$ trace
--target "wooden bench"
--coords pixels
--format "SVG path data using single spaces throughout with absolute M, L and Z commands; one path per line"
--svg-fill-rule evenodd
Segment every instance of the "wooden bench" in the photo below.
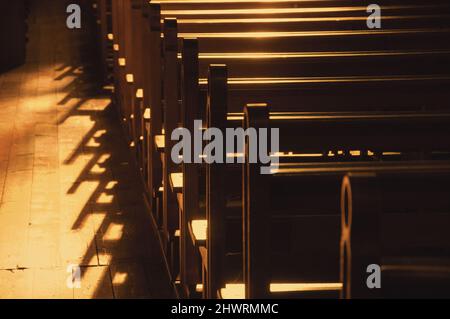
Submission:
M 129 40 L 124 42 L 126 43 L 122 43 L 122 47 L 119 43 L 115 46 L 119 46 L 119 52 L 121 47 L 124 51 L 128 51 L 129 45 L 130 42 L 134 43 L 134 51 L 138 53 L 142 51 L 143 50 L 140 50 L 138 45 L 141 41 L 135 40 L 140 38 L 140 35 L 138 31 L 139 31 L 140 27 L 139 27 L 141 19 L 136 18 L 140 15 L 133 15 L 133 21 L 137 21 L 134 24 L 128 23 L 130 21 L 128 11 L 123 11 L 125 12 L 121 15 L 127 19 L 129 19 L 125 21 L 125 25 L 131 24 L 129 25 L 136 26 L 136 29 L 132 32 L 135 37 L 133 37 L 134 41 Z M 129 10 L 129 0 L 128 2 L 118 1 L 118 6 L 119 6 L 116 11 L 125 10 Z M 143 135 L 136 132 L 136 130 L 131 130 L 135 133 L 131 134 L 134 136 L 139 135 L 133 139 L 136 145 L 142 136 L 143 139 Z M 232 28 L 232 26 L 239 25 L 239 23 L 237 23 L 229 22 L 233 20 L 227 19 L 229 23 L 227 23 L 227 26 L 221 26 L 221 28 L 226 28 L 228 33 L 231 25 Z M 134 81 L 130 81 L 131 77 L 126 78 L 126 83 L 136 82 L 140 82 L 136 79 L 137 75 L 134 74 L 136 73 L 140 73 L 137 71 L 133 72 L 135 73 L 131 73 L 132 74 L 134 75 L 133 80 Z M 131 40 L 131 37 L 126 37 L 125 35 L 129 34 L 127 30 L 131 30 L 131 28 L 126 28 L 122 27 L 122 31 L 124 32 L 124 36 L 121 38 L 130 38 Z M 139 10 L 140 4 L 139 6 L 139 1 L 134 1 L 133 3 L 133 7 L 137 10 Z M 128 116 L 133 116 L 133 118 L 140 117 L 138 112 L 135 117 L 134 114 L 130 110 L 124 113 L 128 113 L 124 115 L 128 115 L 130 112 L 132 113 Z M 302 27 L 293 23 L 293 27 L 297 30 L 301 30 L 303 28 Z M 122 62 L 122 64 L 126 66 L 127 65 L 126 61 L 126 57 L 124 58 L 120 58 Z M 321 28 L 312 24 L 312 28 L 316 31 L 321 29 Z M 139 58 L 133 58 L 129 59 L 129 64 L 133 61 L 139 60 Z M 431 16 L 430 19 L 435 19 L 431 21 L 440 21 L 440 19 L 438 19 L 434 16 Z M 277 29 L 273 26 L 277 24 L 275 23 L 271 23 L 271 28 L 272 30 Z M 141 122 L 137 120 L 134 122 L 136 122 L 135 126 L 139 129 L 139 122 Z M 353 27 L 347 22 L 349 21 L 342 21 L 348 26 Z M 205 24 L 203 23 L 197 23 L 194 25 L 200 25 L 201 26 Z M 398 19 L 394 21 L 402 21 L 401 17 Z M 325 25 L 328 23 L 329 25 L 329 21 L 324 21 Z M 131 96 L 133 99 L 134 95 L 134 92 L 132 92 Z M 264 26 L 263 22 L 257 24 Z M 203 37 L 207 36 L 207 34 L 202 34 L 204 35 L 200 35 Z M 186 26 L 186 27 L 187 32 L 190 28 Z M 332 25 L 327 27 L 332 29 Z M 210 21 L 208 20 L 204 20 L 204 22 Z M 128 55 L 130 54 L 124 53 L 124 55 Z M 125 75 L 131 74 L 130 73 L 126 73 Z M 127 117 L 124 117 L 125 120 L 127 120 Z M 120 25 L 120 18 L 118 22 Z M 249 34 L 250 37 L 253 34 Z M 186 36 L 190 35 L 188 33 Z M 323 4 L 321 5 L 325 5 L 327 4 Z M 124 25 L 124 23 L 121 24 Z M 167 2 L 162 2 L 165 3 Z M 135 108 L 138 109 L 140 108 Z
M 275 174 L 266 176 L 248 171 L 247 194 L 247 206 L 244 223 L 246 235 L 244 250 L 244 276 L 245 298 L 260 298 L 280 295 L 281 291 L 276 293 L 271 288 L 271 283 L 288 283 L 292 285 L 295 283 L 321 283 L 324 290 L 336 291 L 339 282 L 325 282 L 327 277 L 321 274 L 322 280 L 318 282 L 316 277 L 305 277 L 311 269 L 317 272 L 323 271 L 323 264 L 328 262 L 337 269 L 339 263 L 335 258 L 334 253 L 329 251 L 331 243 L 336 251 L 338 244 L 335 238 L 331 239 L 340 228 L 338 223 L 330 227 L 331 216 L 299 214 L 292 211 L 273 210 L 273 201 L 283 201 L 283 195 L 272 191 L 279 185 L 289 183 L 292 187 L 307 182 L 313 175 L 317 180 L 322 176 L 339 176 L 343 171 L 368 173 L 387 174 L 401 174 L 406 171 L 414 175 L 408 179 L 418 185 L 417 175 L 426 169 L 442 172 L 449 169 L 449 162 L 441 163 L 365 163 L 361 165 L 350 164 L 346 167 L 330 165 L 319 167 L 320 173 L 313 167 L 296 166 L 278 170 Z M 367 228 L 356 233 L 366 238 L 366 242 L 362 242 L 359 237 L 354 237 L 360 252 L 355 256 L 352 248 L 352 255 L 355 260 L 352 264 L 352 269 L 356 275 L 355 287 L 364 288 L 367 276 L 367 266 L 378 262 L 382 264 L 378 258 L 369 261 L 367 249 L 370 245 L 369 239 L 375 244 L 378 237 L 370 238 L 377 226 L 364 220 L 358 222 Z M 318 293 L 313 285 L 311 291 L 290 291 L 288 295 L 303 296 Z M 423 188 L 409 188 L 409 196 L 423 196 Z M 397 226 L 410 223 L 404 215 L 398 214 L 396 220 Z M 416 241 L 417 245 L 426 244 L 425 236 Z M 437 220 L 448 224 L 448 218 L 439 216 Z M 390 235 L 390 240 L 385 240 L 385 246 L 395 242 Z M 442 234 L 440 237 L 444 246 L 449 244 Z M 361 195 L 365 199 L 373 193 L 369 191 Z M 365 206 L 364 213 L 370 212 L 369 206 Z M 366 295 L 361 297 L 367 297 L 369 292 L 366 285 Z M 413 269 L 416 261 L 410 261 Z M 396 233 L 393 229 L 387 235 Z M 322 177 L 323 186 L 327 183 Z M 326 259 L 327 254 L 334 257 Z M 328 245 L 323 243 L 329 239 Z M 372 204 L 379 203 L 374 200 Z M 429 224 L 434 224 L 430 219 Z M 303 191 L 298 188 L 297 192 Z M 415 222 L 421 221 L 416 218 Z
M 148 94 L 153 101 L 151 103 L 145 99 L 145 93 L 144 96 L 144 100 L 141 104 L 139 101 L 139 105 L 154 105 L 152 108 L 152 112 L 154 116 L 151 117 L 152 125 L 148 125 L 154 129 L 153 134 L 149 134 L 153 136 L 160 133 L 162 124 L 158 119 L 162 118 L 164 114 L 159 114 L 160 107 L 158 107 L 158 99 L 157 97 L 153 99 L 154 96 L 159 94 L 157 93 L 153 94 Z M 139 134 L 135 131 L 139 131 L 139 129 L 132 129 L 134 138 L 133 137 L 134 145 L 139 143 L 142 139 L 141 148 L 142 146 L 142 161 L 151 162 L 155 164 L 155 170 L 158 170 L 158 165 L 155 163 L 158 157 L 153 158 L 153 161 L 148 160 L 147 149 L 152 146 L 153 141 L 149 141 L 146 143 L 145 139 L 146 135 L 145 131 Z M 127 116 L 131 116 L 130 112 L 136 114 L 133 114 L 134 122 L 135 122 L 134 126 L 138 128 L 141 127 L 145 127 L 145 123 L 138 124 L 142 122 L 142 107 L 136 107 L 135 110 L 138 110 L 137 115 L 136 112 L 127 111 L 125 115 L 124 119 L 127 120 Z M 156 70 L 156 68 L 153 68 L 153 72 L 144 72 L 147 74 L 151 74 L 152 76 L 153 82 L 159 82 L 157 83 L 153 83 L 145 85 L 148 89 L 142 91 L 151 91 L 148 87 L 149 85 L 156 88 L 152 92 L 158 92 L 159 90 L 157 89 L 161 82 L 156 80 L 159 77 L 154 72 L 161 72 Z M 145 23 L 147 24 L 150 23 L 151 26 L 154 25 L 156 29 L 155 33 L 157 33 L 159 28 L 155 25 L 159 24 L 154 21 L 160 19 L 156 13 L 154 11 L 156 10 L 151 8 L 152 6 L 148 8 L 150 11 L 150 13 L 147 12 L 150 22 Z M 147 165 L 143 163 L 141 166 L 143 166 L 144 175 L 156 175 L 156 178 L 152 180 L 154 185 L 160 184 L 158 176 L 158 174 L 150 174 L 148 171 Z M 157 52 L 158 45 L 152 45 L 153 51 Z M 156 65 L 160 65 L 157 58 L 152 59 Z M 126 58 L 120 58 L 125 60 L 125 66 L 126 64 Z M 151 191 L 151 189 L 155 189 L 155 187 L 149 187 Z M 133 98 L 133 91 L 130 96 Z M 149 39 L 147 35 L 144 39 Z M 216 48 L 216 43 L 212 46 Z M 135 76 L 132 80 L 136 81 Z M 149 55 L 153 56 L 156 54 L 151 54 Z M 149 192 L 154 193 L 154 190 Z M 133 41 L 137 43 L 139 41 Z M 230 47 L 236 47 L 235 45 Z M 149 70 L 145 68 L 141 69 Z M 123 77 L 123 75 L 119 77 Z M 147 108 L 145 106 L 143 108 Z M 155 17 L 152 16 L 156 15 Z
M 97 0 L 93 2 L 93 6 L 96 11 L 96 21 L 98 25 L 97 34 L 98 41 L 100 44 L 99 54 L 100 60 L 99 62 L 101 66 L 101 79 L 105 85 L 112 81 L 113 71 L 113 41 L 114 39 L 112 27 L 112 0 Z
M 449 145 L 441 139 L 436 139 L 436 143 L 445 143 L 438 145 L 433 145 L 433 136 L 447 136 L 446 128 L 448 117 L 435 114 L 425 113 L 421 115 L 416 113 L 364 113 L 316 114 L 273 114 L 274 122 L 278 117 L 280 122 L 274 126 L 279 128 L 285 134 L 280 134 L 280 151 L 291 151 L 295 154 L 303 152 L 313 154 L 324 161 L 330 161 L 329 151 L 332 151 L 331 161 L 339 161 L 339 150 L 348 155 L 340 157 L 340 161 L 370 160 L 375 162 L 381 160 L 391 160 L 420 158 L 431 154 L 430 150 L 448 149 Z M 226 110 L 223 105 L 224 100 L 222 92 L 221 98 L 210 98 L 209 101 L 218 101 L 221 107 L 216 106 L 215 111 L 209 113 L 219 117 L 221 122 L 207 126 L 220 128 L 235 127 L 239 122 L 235 120 L 227 120 Z M 231 185 L 239 185 L 239 177 L 241 173 L 234 174 L 228 170 L 222 172 L 222 176 L 227 176 L 228 182 L 220 181 L 214 193 L 219 194 L 219 189 L 227 188 L 229 197 L 240 193 L 240 187 L 235 187 L 233 193 Z M 221 216 L 213 209 L 215 213 L 207 214 L 207 224 L 210 225 L 210 218 L 216 220 L 216 225 L 224 225 L 223 219 L 228 219 L 233 225 L 233 215 L 238 215 L 240 210 L 239 206 L 229 206 L 231 198 L 227 198 L 227 205 L 228 217 Z M 326 192 L 313 193 L 321 187 L 313 188 L 310 183 L 311 192 L 307 192 L 301 203 L 309 202 L 306 208 L 312 209 L 318 202 L 313 200 L 323 196 L 324 203 L 333 203 L 332 197 L 324 197 Z M 198 198 L 201 194 L 201 187 L 189 187 L 190 196 L 183 197 L 183 207 L 196 206 L 192 212 L 199 212 L 198 199 L 189 204 L 190 198 Z M 183 171 L 185 183 L 198 183 L 199 168 L 195 169 L 193 164 L 186 164 Z M 198 213 L 189 219 L 190 211 L 184 210 L 182 217 L 188 227 L 191 220 L 199 221 Z M 334 194 L 336 203 L 340 175 L 334 178 L 334 187 L 330 184 L 333 190 L 327 194 Z M 286 207 L 294 207 L 298 203 L 296 197 L 282 201 Z M 214 234 L 223 234 L 223 229 L 210 230 Z M 289 192 L 289 186 L 280 188 L 280 193 Z M 235 230 L 241 228 L 234 217 Z M 430 136 L 421 136 L 423 131 L 430 132 Z M 298 139 L 298 135 L 308 137 L 306 140 Z M 224 238 L 218 238 L 216 243 L 224 242 Z M 239 114 L 227 118 L 242 118 Z M 304 162 L 318 160 L 309 157 Z M 339 228 L 335 223 L 335 238 Z M 397 151 L 391 154 L 382 150 Z M 437 125 L 435 121 L 443 121 L 441 125 Z M 189 169 L 194 172 L 189 178 Z M 337 219 L 336 210 L 333 217 Z M 224 252 L 220 248 L 214 250 Z M 195 195 L 195 189 L 200 190 Z M 222 164 L 223 170 L 227 169 Z M 217 77 L 223 80 L 223 76 Z M 423 129 L 417 129 L 423 125 Z M 212 275 L 217 278 L 221 276 Z
M 258 100 L 261 100 L 261 96 L 257 96 L 254 92 L 249 92 L 248 90 L 244 90 L 244 88 L 242 91 L 243 95 L 249 96 L 254 98 Z M 233 105 L 242 105 L 247 101 L 234 101 L 229 104 Z M 276 96 L 277 96 L 275 92 L 273 91 L 271 92 L 270 93 L 271 97 Z M 326 104 L 322 101 L 317 104 L 323 107 L 323 105 L 325 105 Z M 188 178 L 186 174 L 185 183 L 190 183 Z M 187 206 L 189 205 L 186 201 L 183 201 L 183 205 Z M 187 107 L 185 108 L 191 110 L 196 109 L 193 107 Z M 286 103 L 280 103 L 280 105 L 287 105 L 288 100 L 287 98 Z M 187 91 L 191 92 L 195 92 L 195 90 L 192 90 L 188 89 Z M 377 102 L 375 107 L 379 107 L 380 103 L 379 105 Z M 196 68 L 194 67 L 190 67 L 191 70 Z M 190 189 L 194 188 L 191 185 Z M 190 93 L 190 95 L 191 96 L 194 93 Z M 182 225 L 181 225 L 180 227 L 186 227 Z M 355 103 L 355 105 L 359 104 L 360 103 Z M 264 87 L 263 84 L 261 87 L 265 88 Z M 195 196 L 193 197 L 195 202 Z M 185 258 L 186 261 L 189 258 Z M 312 108 L 308 109 L 311 110 Z M 192 64 L 195 65 L 195 64 L 196 63 Z M 192 77 L 195 78 L 195 77 L 196 76 Z M 417 98 L 416 101 L 418 101 Z M 189 195 L 192 196 L 192 195 L 193 194 Z M 193 210 L 196 211 L 196 209 Z M 189 94 L 189 93 L 185 93 L 188 94 Z M 294 99 L 289 99 L 292 100 Z M 183 235 L 183 230 L 182 233 Z
M 432 163 L 412 172 L 413 168 L 408 166 L 403 170 L 398 169 L 388 172 L 379 172 L 375 171 L 370 174 L 352 174 L 345 176 L 342 183 L 341 202 L 342 230 L 341 241 L 341 280 L 344 286 L 341 297 L 348 298 L 449 298 L 450 270 L 448 230 L 450 224 L 449 169 L 448 165 Z M 381 285 L 377 288 L 369 287 L 368 277 L 375 269 L 370 269 L 370 265 L 378 265 Z
M 335 204 L 334 210 L 338 210 L 339 204 L 325 191 L 345 172 L 360 173 L 392 174 L 434 172 L 445 172 L 450 168 L 448 160 L 444 162 L 438 161 L 411 161 L 343 163 L 305 163 L 281 165 L 270 175 L 262 175 L 260 171 L 261 163 L 244 163 L 244 194 L 243 198 L 244 216 L 244 281 L 246 289 L 246 297 L 267 297 L 269 293 L 270 281 L 284 279 L 300 278 L 305 281 L 308 267 L 314 271 L 323 271 L 323 265 L 337 265 L 334 254 L 330 249 L 333 245 L 338 246 L 335 238 L 331 239 L 340 228 L 333 215 L 316 209 L 322 205 L 316 201 L 321 200 Z M 246 108 L 245 127 L 272 127 L 267 107 L 259 106 L 250 106 Z M 403 193 L 405 200 L 415 193 L 417 197 L 423 196 L 427 186 L 417 187 L 421 181 L 415 181 L 414 186 L 408 187 L 409 194 L 400 191 L 393 196 L 388 195 L 390 200 L 399 199 Z M 224 255 L 219 253 L 216 260 L 211 261 L 219 272 L 211 275 L 214 284 L 224 284 L 220 281 Z M 288 251 L 282 251 L 274 256 L 269 253 L 267 247 L 289 247 Z M 444 193 L 435 190 L 439 184 L 435 184 L 429 192 L 438 198 Z M 371 224 L 364 224 L 368 233 L 361 230 L 357 233 L 361 236 L 373 234 L 369 230 Z M 376 207 L 371 205 L 380 202 L 377 197 L 364 208 Z M 286 121 L 295 130 L 303 125 Z M 429 141 L 433 140 L 434 133 L 424 133 Z M 394 183 L 385 190 L 401 189 Z M 320 197 L 310 197 L 310 187 Z M 360 250 L 363 257 L 367 245 L 361 245 Z M 217 171 L 216 181 L 224 176 L 222 169 L 222 175 Z M 371 145 L 371 136 L 366 136 L 367 145 Z M 218 232 L 216 227 L 216 231 L 208 234 L 217 238 Z M 402 130 L 401 119 L 396 126 L 398 130 Z M 313 206 L 308 206 L 309 199 L 316 202 Z M 224 212 L 223 207 L 217 206 L 217 212 Z M 337 284 L 332 284 L 328 289 L 335 290 Z M 366 194 L 361 200 L 373 199 Z M 404 145 L 405 149 L 411 149 L 413 142 L 408 146 Z M 427 207 L 412 204 L 407 207 Z M 291 200 L 295 193 L 297 204 Z M 281 273 L 274 273 L 274 269 L 281 269 Z M 398 147 L 402 147 L 403 143 L 396 141 Z M 442 145 L 437 148 L 448 148 L 448 145 Z M 319 278 L 328 279 L 324 273 Z M 278 223 L 280 219 L 285 219 L 283 224 Z M 215 290 L 210 293 L 211 297 L 217 290 L 217 285 Z M 287 240 L 283 245 L 280 238 Z M 315 188 L 315 182 L 322 187 Z M 226 238 L 222 237 L 221 241 L 226 243 Z M 208 271 L 214 271 L 209 264 Z M 447 204 L 447 200 L 437 202 Z M 211 205 L 220 204 L 219 200 Z M 415 126 L 411 121 L 407 125 Z M 217 186 L 213 181 L 210 185 Z M 388 209 L 395 212 L 396 208 Z M 409 178 L 410 183 L 415 178 Z M 357 245 L 362 242 L 357 239 Z M 328 238 L 328 244 L 324 244 Z M 321 288 L 327 288 L 327 284 Z
M 142 137 L 146 134 L 139 134 L 135 132 L 133 134 L 134 138 L 133 138 L 135 146 L 136 144 L 140 144 L 139 141 L 144 138 Z M 142 114 L 140 117 L 139 115 L 139 111 L 138 114 L 133 114 L 133 118 L 135 118 L 135 121 L 132 121 L 131 124 L 133 126 L 133 122 L 136 122 L 136 124 L 134 124 L 138 129 L 140 125 L 139 124 L 140 123 L 139 118 L 142 118 Z M 271 23 L 271 27 L 272 29 L 276 27 L 273 26 L 277 24 L 276 23 Z M 136 53 L 137 52 L 141 52 L 142 50 L 138 49 L 140 48 L 135 48 Z M 137 8 L 138 6 L 138 4 L 133 4 L 133 7 Z M 137 26 L 139 19 L 136 19 L 137 22 L 135 23 Z M 132 79 L 136 82 L 137 81 L 135 77 Z M 139 43 L 139 41 L 134 41 L 135 43 Z M 131 97 L 135 96 L 132 93 Z M 134 35 L 137 32 L 133 32 Z M 139 37 L 140 36 L 135 37 L 138 39 Z M 139 30 L 139 28 L 135 28 L 138 30 Z M 142 166 L 145 166 L 143 163 Z M 143 125 L 143 124 L 141 125 L 142 127 Z M 136 130 L 139 131 L 139 130 L 140 129 Z
M 232 214 L 226 223 L 219 222 L 210 201 L 200 199 L 209 194 L 223 198 L 225 191 L 242 184 L 239 164 L 227 170 L 229 182 L 213 188 L 201 180 L 222 173 L 213 165 L 174 165 L 169 155 L 174 144 L 169 134 L 180 125 L 194 132 L 193 119 L 203 119 L 208 129 L 217 118 L 228 127 L 236 127 L 243 118 L 242 109 L 245 104 L 256 101 L 268 103 L 279 117 L 291 116 L 300 127 L 296 127 L 308 140 L 282 139 L 285 165 L 352 162 L 333 179 L 333 190 L 328 194 L 337 198 L 340 179 L 357 162 L 370 160 L 370 165 L 377 165 L 380 160 L 408 161 L 423 157 L 429 160 L 448 158 L 448 153 L 435 154 L 429 151 L 448 146 L 439 142 L 428 144 L 431 136 L 448 136 L 446 129 L 439 125 L 433 126 L 430 135 L 416 141 L 405 142 L 406 133 L 386 142 L 392 132 L 383 130 L 384 125 L 401 125 L 399 129 L 417 136 L 414 129 L 436 121 L 437 111 L 445 115 L 441 120 L 445 122 L 448 106 L 443 103 L 448 97 L 446 88 L 450 81 L 448 32 L 448 4 L 443 1 L 433 1 L 424 6 L 422 1 L 409 1 L 406 5 L 397 1 L 383 1 L 383 30 L 368 30 L 365 25 L 366 7 L 348 1 L 332 2 L 327 1 L 302 3 L 303 10 L 290 10 L 295 2 L 279 1 L 264 3 L 228 1 L 224 4 L 162 1 L 158 4 L 151 4 L 118 0 L 113 2 L 114 27 L 115 70 L 121 114 L 140 162 L 152 210 L 161 202 L 160 218 L 166 255 L 178 255 L 174 243 L 180 241 L 180 269 L 177 258 L 172 258 L 172 270 L 174 279 L 178 274 L 184 289 L 193 290 L 200 281 L 199 270 L 204 268 L 204 295 L 214 297 L 233 277 L 242 279 L 222 292 L 222 298 L 235 288 L 242 296 L 243 280 L 236 269 L 242 269 L 242 243 L 239 231 L 243 221 Z M 227 236 L 223 228 L 228 227 L 238 249 L 231 252 L 231 267 L 226 275 L 216 271 L 217 256 L 228 252 L 221 246 L 215 246 L 217 236 Z M 209 64 L 228 64 L 227 74 L 215 67 L 223 89 L 228 81 L 228 90 L 217 90 L 207 99 L 211 83 L 207 79 Z M 316 280 L 329 280 L 333 296 L 339 288 L 337 266 L 325 276 L 319 274 Z M 240 185 L 227 204 L 233 213 L 242 211 L 242 194 Z M 297 286 L 304 296 L 310 295 L 305 290 L 326 290 L 326 286 L 317 283 Z M 311 182 L 318 186 L 307 194 L 326 202 L 318 188 L 324 180 L 314 178 Z M 274 194 L 288 210 L 298 203 L 294 200 L 283 200 L 280 194 Z M 337 249 L 321 258 L 338 259 Z M 332 138 L 321 136 L 321 131 L 332 132 Z M 274 290 L 285 290 L 285 284 L 273 286 Z M 212 101 L 219 101 L 220 107 L 211 109 Z M 338 242 L 339 230 L 334 233 L 333 241 Z M 368 126 L 380 134 L 366 131 Z M 334 210 L 333 218 L 338 220 L 339 214 Z M 297 176 L 291 180 L 294 186 L 298 181 Z M 209 5 L 218 9 L 205 10 Z M 143 89 L 138 98 L 137 89 Z M 393 151 L 387 146 L 397 146 Z M 306 268 L 302 275 L 309 275 Z M 358 136 L 361 131 L 368 134 Z

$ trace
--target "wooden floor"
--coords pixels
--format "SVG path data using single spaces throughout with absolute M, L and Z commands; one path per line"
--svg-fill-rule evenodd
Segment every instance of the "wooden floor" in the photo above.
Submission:
M 84 25 L 80 32 L 65 28 L 65 1 L 40 0 L 32 2 L 28 50 L 28 61 L 25 66 L 0 76 L 0 298 L 171 298 L 173 292 L 167 276 L 159 246 L 142 199 L 142 191 L 113 110 L 107 92 L 97 87 L 96 82 L 90 75 L 90 67 L 84 61 L 92 61 L 88 38 L 89 27 Z M 81 288 L 69 288 L 67 282 L 71 277 L 71 264 L 81 266 Z

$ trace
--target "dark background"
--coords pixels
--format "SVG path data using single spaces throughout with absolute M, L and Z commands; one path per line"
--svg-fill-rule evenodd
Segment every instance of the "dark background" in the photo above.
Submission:
M 24 63 L 26 55 L 26 33 L 27 29 L 26 22 L 27 8 L 28 0 L 16 0 L 10 1 L 2 0 L 0 3 L 0 72 L 2 72 L 22 64 Z

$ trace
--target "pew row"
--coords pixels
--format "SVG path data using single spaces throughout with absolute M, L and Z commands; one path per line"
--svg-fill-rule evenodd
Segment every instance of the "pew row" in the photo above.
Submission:
M 304 113 L 290 114 L 276 113 L 270 114 L 275 126 L 280 128 L 280 151 L 294 151 L 292 155 L 304 152 L 311 156 L 305 157 L 304 161 L 354 161 L 369 160 L 375 162 L 382 160 L 411 160 L 424 158 L 433 159 L 442 159 L 443 154 L 448 154 L 449 145 L 441 139 L 436 139 L 436 143 L 444 143 L 439 145 L 432 145 L 434 139 L 438 136 L 448 136 L 446 130 L 448 118 L 439 114 L 425 113 L 421 114 L 407 113 L 388 113 L 380 114 L 365 112 L 367 113 L 337 114 L 308 114 Z M 207 216 L 207 221 L 201 222 L 197 214 L 189 218 L 189 211 L 182 211 L 181 235 L 183 241 L 183 233 L 194 234 L 193 221 L 204 228 L 210 225 L 210 218 L 216 220 L 216 225 L 222 225 L 224 219 L 234 220 L 235 230 L 240 228 L 239 223 L 236 224 L 236 217 L 239 213 L 239 205 L 233 204 L 233 196 L 240 198 L 240 191 L 231 191 L 231 185 L 239 185 L 240 172 L 234 173 L 227 170 L 225 174 L 230 181 L 220 183 L 222 189 L 226 184 L 232 193 L 227 193 L 227 211 L 231 212 L 229 216 L 220 218 L 216 213 Z M 220 117 L 217 113 L 222 113 L 221 123 L 206 127 L 218 127 L 223 130 L 227 127 L 236 127 L 243 116 L 237 115 L 227 116 L 226 111 L 224 94 L 219 94 L 220 98 L 210 99 L 208 101 L 220 101 L 222 107 L 215 106 L 215 112 L 208 113 Z M 325 197 L 326 191 L 318 192 L 319 187 L 313 187 L 309 184 L 310 192 L 306 191 L 302 200 L 305 209 L 320 210 L 317 201 L 311 200 L 322 196 L 327 204 L 333 204 L 333 197 Z M 186 164 L 183 172 L 193 171 L 191 176 L 184 174 L 183 186 L 190 182 L 199 185 L 203 175 L 199 173 L 200 167 L 195 169 L 193 164 Z M 334 187 L 330 182 L 329 195 L 333 194 L 336 204 L 340 174 L 334 178 Z M 186 198 L 183 194 L 182 207 L 196 207 L 191 211 L 198 212 L 198 199 L 188 204 L 192 196 Z M 293 197 L 291 199 L 282 201 L 286 207 L 295 206 L 299 198 Z M 234 255 L 239 249 L 239 242 L 235 242 L 231 245 Z M 290 188 L 279 186 L 280 193 L 289 193 Z M 333 212 L 336 218 L 336 209 L 328 207 L 324 211 Z M 201 191 L 192 197 L 196 199 L 200 196 Z M 216 229 L 212 234 L 224 232 Z M 305 142 L 298 136 L 306 136 Z M 189 187 L 190 195 L 195 188 Z M 338 225 L 334 226 L 335 233 L 338 229 Z M 343 152 L 348 156 L 338 156 Z M 302 158 L 293 156 L 297 161 Z M 430 135 L 421 133 L 430 131 Z M 190 260 L 185 255 L 183 260 Z M 443 121 L 441 126 L 436 122 Z M 224 242 L 223 238 L 216 242 Z M 213 278 L 221 277 L 214 274 Z M 192 240 L 186 239 L 187 244 Z M 222 80 L 227 77 L 221 75 Z M 218 252 L 222 249 L 213 249 Z M 183 231 L 185 226 L 188 231 Z M 225 82 L 221 85 L 226 86 Z
M 202 132 L 211 126 L 211 118 L 224 120 L 228 127 L 237 128 L 243 119 L 242 107 L 251 101 L 263 101 L 272 106 L 270 121 L 288 123 L 277 118 L 286 116 L 301 125 L 301 135 L 311 137 L 304 141 L 294 138 L 282 139 L 282 153 L 278 154 L 283 165 L 313 165 L 344 162 L 377 165 L 382 161 L 408 163 L 419 160 L 436 161 L 448 158 L 447 144 L 434 141 L 427 146 L 431 136 L 449 136 L 441 124 L 446 122 L 449 77 L 448 14 L 449 5 L 443 1 L 409 1 L 405 4 L 395 0 L 380 2 L 383 12 L 381 30 L 368 30 L 365 25 L 366 9 L 363 4 L 350 1 L 228 1 L 220 4 L 212 0 L 198 1 L 138 1 L 112 0 L 114 65 L 117 103 L 120 107 L 120 116 L 141 170 L 150 207 L 159 222 L 165 253 L 171 260 L 172 276 L 188 293 L 199 287 L 201 268 L 211 270 L 203 273 L 204 296 L 217 297 L 218 290 L 224 298 L 235 288 L 240 293 L 252 285 L 244 285 L 242 236 L 238 232 L 242 224 L 242 170 L 239 165 L 231 165 L 227 171 L 229 182 L 222 185 L 218 193 L 227 191 L 227 209 L 232 212 L 224 225 L 209 222 L 216 217 L 208 203 L 209 185 L 205 181 L 216 169 L 200 163 L 189 165 L 172 163 L 170 155 L 175 142 L 169 137 L 179 126 Z M 324 296 L 335 296 L 340 290 L 338 266 L 325 275 L 305 271 L 299 286 L 303 296 L 309 296 L 314 289 Z M 230 272 L 224 276 L 208 263 L 209 259 L 224 253 L 222 249 L 211 249 L 210 225 L 228 230 L 233 240 L 228 244 L 232 249 L 225 253 L 231 261 Z M 218 113 L 208 106 L 208 92 L 212 83 L 207 79 L 210 64 L 224 64 L 228 66 L 227 89 L 212 100 L 227 100 Z M 333 178 L 332 203 L 338 202 L 340 178 L 346 174 L 345 168 Z M 309 195 L 320 200 L 321 179 L 311 178 L 311 183 L 315 185 Z M 418 136 L 415 127 L 428 128 L 438 123 L 429 135 Z M 278 281 L 272 290 L 285 290 L 287 283 Z M 285 208 L 295 207 L 297 200 L 282 201 Z M 339 259 L 337 248 L 323 258 Z M 202 119 L 206 126 L 194 127 L 194 119 Z M 287 125 L 279 130 L 293 134 L 298 129 L 289 130 Z M 307 209 L 321 211 L 311 202 Z M 410 132 L 419 142 L 405 138 Z M 404 129 L 404 135 L 397 129 L 389 130 L 397 125 Z M 326 139 L 319 131 L 333 133 Z M 333 208 L 332 216 L 337 220 L 339 213 Z M 443 115 L 442 122 L 434 122 L 439 115 Z M 228 154 L 234 158 L 241 158 L 242 154 Z M 337 243 L 339 235 L 338 230 L 333 233 Z M 369 127 L 380 130 L 376 135 Z M 223 290 L 224 284 L 233 289 Z
M 341 222 L 342 228 L 340 250 L 340 277 L 343 284 L 342 298 L 449 298 L 450 270 L 448 228 L 450 224 L 449 170 L 445 164 L 424 165 L 421 169 L 414 170 L 406 164 L 405 169 L 397 169 L 387 172 L 373 171 L 367 174 L 355 173 L 349 174 L 343 177 L 341 195 Z M 378 271 L 379 278 L 370 281 L 369 275 L 373 270 Z M 377 284 L 371 287 L 367 282 Z

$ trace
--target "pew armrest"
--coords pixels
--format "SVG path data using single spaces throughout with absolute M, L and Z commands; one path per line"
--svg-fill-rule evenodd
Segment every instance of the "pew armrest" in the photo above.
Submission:
M 146 121 L 148 122 L 151 118 L 151 109 L 149 108 L 145 108 L 143 116 L 145 122 Z
M 188 226 L 191 239 L 192 239 L 193 245 L 197 247 L 202 246 L 206 246 L 207 232 L 207 220 L 192 220 L 189 224 Z
M 178 193 L 182 192 L 183 184 L 183 173 L 171 173 L 170 176 L 170 181 L 171 187 L 173 192 Z
M 165 147 L 165 144 L 164 135 L 156 135 L 155 138 L 155 142 L 156 148 L 159 152 L 163 152 Z

